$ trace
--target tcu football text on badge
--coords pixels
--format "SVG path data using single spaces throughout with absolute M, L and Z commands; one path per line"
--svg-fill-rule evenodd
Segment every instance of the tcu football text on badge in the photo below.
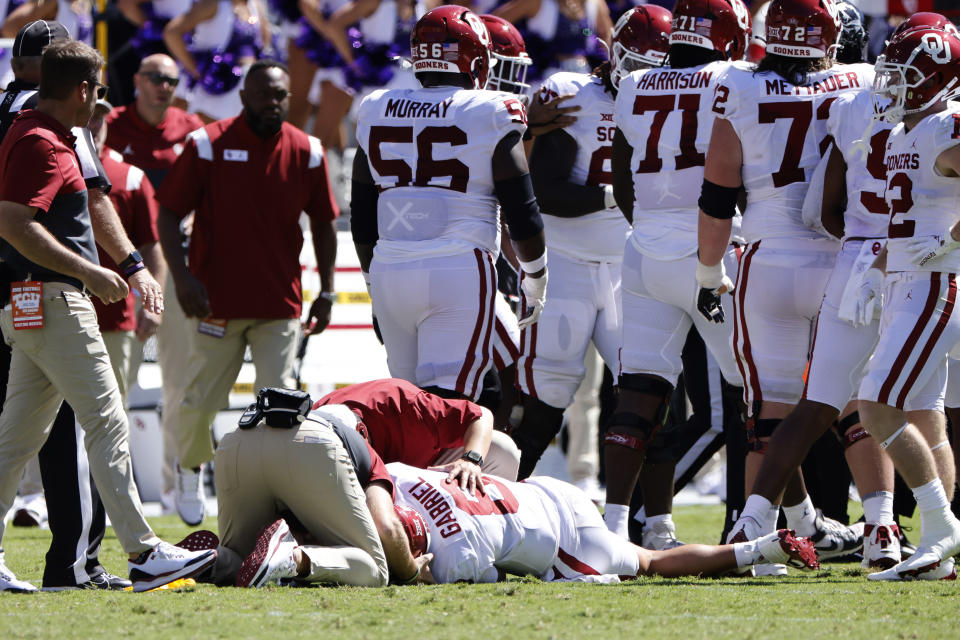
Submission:
M 197 328 L 198 333 L 210 336 L 216 338 L 223 338 L 226 332 L 227 323 L 227 319 L 216 319 L 207 317 L 206 319 L 200 321 Z
M 13 325 L 15 330 L 34 329 L 44 328 L 44 319 L 42 305 L 42 283 L 35 281 L 11 283 L 11 302 L 13 318 Z

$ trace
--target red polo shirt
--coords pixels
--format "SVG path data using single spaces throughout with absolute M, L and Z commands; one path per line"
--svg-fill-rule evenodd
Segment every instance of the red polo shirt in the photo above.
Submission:
M 106 118 L 108 129 L 106 142 L 107 146 L 118 151 L 123 157 L 124 161 L 140 168 L 145 172 L 155 188 L 159 186 L 165 176 L 183 150 L 186 137 L 190 132 L 203 127 L 203 122 L 196 115 L 187 113 L 177 107 L 169 107 L 163 120 L 155 127 L 143 121 L 136 110 L 135 104 L 115 108 Z
M 36 110 L 28 110 L 20 114 L 10 127 L 0 147 L 0 199 L 39 209 L 35 219 L 68 249 L 92 262 L 97 263 L 97 253 L 87 203 L 87 192 L 74 147 L 75 138 L 61 123 L 51 116 Z M 47 276 L 75 284 L 79 281 L 31 262 L 7 243 L 3 243 L 2 258 L 22 275 Z
M 299 255 L 304 241 L 298 218 L 303 211 L 316 222 L 329 222 L 338 216 L 320 141 L 285 122 L 280 132 L 265 141 L 253 133 L 242 115 L 211 124 L 190 134 L 184 150 L 158 191 L 158 202 L 181 218 L 196 210 L 189 252 L 190 271 L 206 286 L 214 319 L 254 318 L 259 319 L 300 318 L 302 300 Z
M 134 246 L 138 247 L 158 241 L 157 222 L 158 207 L 153 187 L 141 169 L 124 162 L 122 156 L 114 150 L 104 147 L 100 159 L 104 169 L 113 186 L 110 197 L 127 234 Z M 93 298 L 101 331 L 132 331 L 136 329 L 135 299 L 131 291 L 125 300 L 105 306 L 99 299 Z M 120 273 L 119 267 L 105 251 L 98 245 L 100 265 Z
M 447 400 L 429 393 L 404 380 L 391 378 L 351 385 L 335 391 L 317 401 L 313 408 L 331 404 L 344 404 L 359 415 L 367 430 L 371 445 L 385 463 L 398 462 L 422 468 L 430 466 L 444 450 L 464 446 L 463 436 L 467 427 L 482 416 L 481 407 L 467 400 Z

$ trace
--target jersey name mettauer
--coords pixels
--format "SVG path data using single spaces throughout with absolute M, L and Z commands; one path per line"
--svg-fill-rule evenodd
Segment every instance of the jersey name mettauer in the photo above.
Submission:
M 699 71 L 691 72 L 675 71 L 664 71 L 657 73 L 648 73 L 642 76 L 637 85 L 637 91 L 668 91 L 680 89 L 697 89 L 707 87 L 714 72 Z
M 384 111 L 384 117 L 409 118 L 445 118 L 452 103 L 449 99 L 438 103 L 417 101 L 406 99 L 388 99 Z
M 778 77 L 766 80 L 766 95 L 811 95 L 838 92 L 861 87 L 857 72 L 844 72 L 831 75 L 821 80 L 805 85 L 794 85 Z

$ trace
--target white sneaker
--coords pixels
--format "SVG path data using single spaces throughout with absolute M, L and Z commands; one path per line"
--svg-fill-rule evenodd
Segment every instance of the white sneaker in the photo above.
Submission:
M 239 587 L 249 587 L 258 588 L 271 584 L 277 584 L 283 579 L 295 578 L 298 572 L 293 553 L 297 546 L 285 520 L 279 519 L 263 529 L 259 535 L 253 552 L 246 558 L 238 571 L 235 584 Z
M 25 593 L 39 591 L 36 587 L 28 582 L 20 580 L 16 577 L 14 573 L 7 568 L 2 552 L 0 552 L 0 592 Z
M 645 527 L 643 533 L 641 546 L 647 549 L 654 550 L 666 550 L 681 546 L 684 544 L 676 538 L 674 522 L 657 522 L 651 526 Z
M 770 577 L 778 577 L 787 576 L 788 574 L 787 566 L 785 564 L 775 563 L 766 563 L 764 564 L 758 564 L 753 566 L 756 577 L 761 577 L 765 576 Z
M 21 505 L 15 510 L 12 522 L 13 525 L 19 527 L 31 527 L 48 528 L 48 514 L 44 493 L 37 493 L 24 496 Z
M 898 526 L 894 523 L 889 525 L 877 524 L 866 524 L 864 529 L 863 542 L 863 558 L 861 564 L 862 568 L 878 568 L 884 570 L 889 569 L 901 562 L 901 555 Z
M 179 579 L 193 576 L 213 565 L 217 556 L 217 551 L 212 549 L 192 551 L 161 541 L 157 546 L 142 553 L 137 559 L 128 561 L 129 577 L 133 584 L 133 592 L 147 591 Z
M 814 569 L 819 568 L 819 564 L 816 551 L 812 541 L 808 538 L 797 537 L 793 530 L 782 529 L 757 540 L 759 550 L 766 562 L 775 564 L 761 564 L 765 567 L 783 567 L 783 572 L 763 574 L 758 575 L 786 575 L 786 564 L 800 569 Z
M 860 522 L 847 526 L 838 521 L 823 515 L 822 510 L 816 509 L 815 524 L 816 531 L 809 537 L 814 542 L 819 558 L 823 560 L 849 555 L 858 551 L 862 547 L 864 534 L 864 525 Z
M 954 558 L 950 557 L 945 560 L 937 562 L 930 566 L 917 568 L 906 571 L 898 571 L 899 565 L 883 571 L 870 574 L 866 577 L 870 580 L 881 581 L 907 581 L 920 580 L 924 581 L 957 580 Z M 901 565 L 909 561 L 904 561 Z
M 177 464 L 177 469 L 175 501 L 177 512 L 185 523 L 190 526 L 197 526 L 202 522 L 205 516 L 205 499 L 202 478 L 202 466 L 196 471 L 189 469 L 183 469 Z

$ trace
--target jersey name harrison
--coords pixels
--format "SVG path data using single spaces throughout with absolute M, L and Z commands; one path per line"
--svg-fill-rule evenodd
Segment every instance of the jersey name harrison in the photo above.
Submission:
M 765 81 L 767 95 L 808 95 L 832 93 L 861 87 L 859 76 L 856 72 L 846 72 L 831 75 L 821 81 L 815 81 L 811 84 L 794 86 L 785 80 L 778 78 L 770 79 Z
M 462 530 L 444 494 L 439 491 L 422 478 L 418 478 L 419 482 L 408 490 L 409 495 L 423 505 L 428 511 L 430 517 L 438 529 L 442 538 L 446 538 Z
M 887 168 L 889 171 L 910 169 L 915 170 L 920 166 L 918 153 L 901 153 L 887 156 L 886 161 Z
M 680 89 L 698 89 L 708 86 L 713 75 L 713 72 L 696 71 L 692 73 L 680 71 L 669 71 L 657 73 L 648 73 L 642 76 L 638 82 L 636 89 L 640 91 L 668 91 Z
M 438 103 L 417 101 L 406 99 L 388 99 L 384 111 L 384 117 L 401 118 L 446 118 L 449 107 L 452 105 L 452 100 L 448 99 Z

